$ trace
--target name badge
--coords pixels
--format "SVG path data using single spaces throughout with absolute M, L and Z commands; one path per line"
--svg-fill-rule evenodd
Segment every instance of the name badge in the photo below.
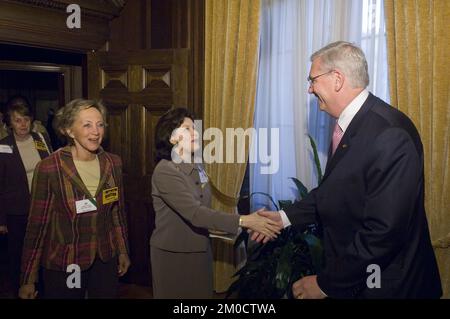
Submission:
M 208 182 L 208 177 L 206 173 L 202 167 L 199 167 L 199 173 L 200 181 L 203 185 L 204 184 Z
M 103 204 L 107 204 L 113 202 L 118 201 L 119 198 L 118 187 L 114 187 L 112 188 L 103 190 L 102 194 Z
M 7 153 L 12 154 L 13 152 L 13 150 L 11 146 L 9 145 L 0 145 L 0 153 Z
M 35 140 L 35 146 L 37 150 L 43 151 L 47 151 L 47 147 L 46 147 L 45 143 L 41 142 L 43 141 Z
M 76 201 L 76 213 L 79 214 L 80 214 L 97 210 L 94 199 L 87 199 L 83 200 L 80 200 Z

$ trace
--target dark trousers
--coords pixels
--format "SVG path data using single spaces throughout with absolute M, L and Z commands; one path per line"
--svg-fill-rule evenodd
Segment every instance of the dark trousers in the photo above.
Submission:
M 44 268 L 42 271 L 45 294 L 44 299 L 82 299 L 86 298 L 103 299 L 110 299 L 117 298 L 118 282 L 118 265 L 117 256 L 106 262 L 101 261 L 99 258 L 96 258 L 90 268 L 80 273 L 80 288 L 68 288 L 67 281 L 74 283 L 73 279 L 74 272 L 68 272 L 49 270 Z
M 7 215 L 8 241 L 8 253 L 10 276 L 10 282 L 15 296 L 17 296 L 18 291 L 19 287 L 21 264 L 21 259 L 22 253 L 25 234 L 27 225 L 28 215 Z

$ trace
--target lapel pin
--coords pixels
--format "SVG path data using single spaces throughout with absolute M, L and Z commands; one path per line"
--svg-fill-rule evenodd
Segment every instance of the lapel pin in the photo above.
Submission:
M 347 144 L 343 144 L 342 147 L 343 148 L 347 148 L 348 145 Z

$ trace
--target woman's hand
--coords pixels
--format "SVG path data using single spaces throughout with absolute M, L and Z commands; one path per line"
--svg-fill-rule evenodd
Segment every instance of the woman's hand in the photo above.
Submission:
M 283 227 L 281 221 L 275 221 L 266 217 L 263 217 L 256 212 L 248 215 L 241 216 L 241 224 L 243 227 L 251 229 L 253 231 L 260 233 L 265 236 L 271 239 L 276 238 L 279 233 Z
M 21 286 L 19 290 L 19 298 L 24 299 L 35 299 L 38 293 L 39 292 L 35 291 L 35 285 L 33 284 L 25 284 Z
M 126 274 L 131 263 L 130 262 L 130 258 L 129 260 L 128 254 L 119 254 L 118 259 L 118 273 L 119 277 L 121 277 Z

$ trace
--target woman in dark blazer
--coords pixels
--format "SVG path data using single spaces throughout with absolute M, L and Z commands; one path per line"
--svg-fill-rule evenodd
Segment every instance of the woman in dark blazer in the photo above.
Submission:
M 20 263 L 30 203 L 30 193 L 32 178 L 36 164 L 42 159 L 47 157 L 52 150 L 50 142 L 41 134 L 31 132 L 33 117 L 30 111 L 29 105 L 25 98 L 17 96 L 7 101 L 7 110 L 5 120 L 11 134 L 0 140 L 0 234 L 8 234 L 8 255 L 10 271 L 10 281 L 14 295 L 17 296 L 19 286 L 20 268 Z
M 261 218 L 257 213 L 241 216 L 218 211 L 211 208 L 211 193 L 207 175 L 202 166 L 193 162 L 193 154 L 198 148 L 198 134 L 194 131 L 193 117 L 186 108 L 178 108 L 170 111 L 161 117 L 156 126 L 155 142 L 158 162 L 152 177 L 152 189 L 153 205 L 156 213 L 154 230 L 151 239 L 151 257 L 153 288 L 153 294 L 155 298 L 212 298 L 213 292 L 212 256 L 209 234 L 208 230 L 224 231 L 233 234 L 237 234 L 240 227 L 264 232 L 268 237 L 275 237 L 279 232 L 281 225 L 265 218 Z
M 104 151 L 100 146 L 104 135 L 106 112 L 104 106 L 96 101 L 79 99 L 73 101 L 57 112 L 56 128 L 69 139 L 69 146 L 60 149 L 38 164 L 33 181 L 31 206 L 23 250 L 21 285 L 19 294 L 21 298 L 36 298 L 35 285 L 40 264 L 43 268 L 43 284 L 46 298 L 86 298 L 86 292 L 89 298 L 115 298 L 118 286 L 118 277 L 126 273 L 130 264 L 128 253 L 126 221 L 124 210 L 122 175 L 122 165 L 119 157 Z

